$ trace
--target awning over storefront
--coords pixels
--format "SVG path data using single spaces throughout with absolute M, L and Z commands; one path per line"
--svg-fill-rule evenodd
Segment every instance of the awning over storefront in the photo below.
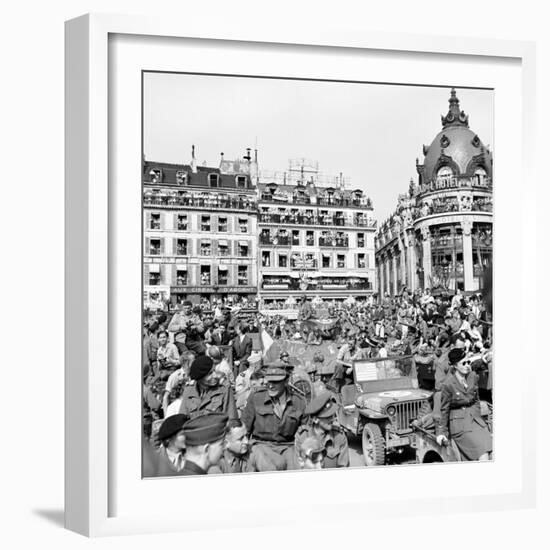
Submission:
M 185 265 L 175 264 L 176 270 L 179 271 L 187 271 L 187 266 Z
M 219 265 L 218 268 L 220 271 L 226 271 L 228 270 L 228 266 L 226 265 Z
M 239 241 L 239 245 L 242 246 L 249 246 L 249 242 L 247 241 Z
M 160 265 L 158 264 L 148 264 L 150 273 L 160 273 Z
M 228 246 L 228 240 L 222 239 L 218 241 L 219 246 Z

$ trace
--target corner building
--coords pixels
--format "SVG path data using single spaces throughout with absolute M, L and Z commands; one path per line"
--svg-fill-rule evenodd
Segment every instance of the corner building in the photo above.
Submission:
M 242 160 L 232 161 L 221 159 L 218 167 L 197 166 L 193 149 L 191 163 L 179 165 L 149 161 L 143 161 L 143 275 L 144 307 L 159 308 L 169 300 L 173 305 L 187 299 L 195 303 L 203 299 L 238 297 L 256 298 L 257 290 L 257 190 L 254 183 L 256 164 L 248 153 Z
M 484 272 L 492 262 L 493 216 L 493 202 L 492 155 L 476 133 L 469 128 L 469 116 L 460 109 L 456 91 L 451 89 L 448 114 L 441 117 L 442 128 L 429 146 L 423 145 L 424 163 L 416 165 L 418 176 L 417 184 L 411 180 L 408 192 L 399 196 L 397 209 L 379 228 L 376 238 L 376 265 L 380 294 L 397 295 L 405 287 L 410 290 L 431 288 L 448 290 L 477 291 L 482 288 Z

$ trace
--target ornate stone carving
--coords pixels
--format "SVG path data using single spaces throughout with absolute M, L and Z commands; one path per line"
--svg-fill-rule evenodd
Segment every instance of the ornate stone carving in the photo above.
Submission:
M 480 138 L 479 139 L 478 135 L 475 135 L 471 142 L 474 147 L 479 148 L 481 143 Z
M 450 140 L 444 133 L 441 137 L 440 142 L 440 146 L 443 148 L 445 148 L 449 146 L 450 144 Z
M 461 222 L 462 229 L 464 237 L 465 236 L 470 236 L 471 234 L 473 222 L 470 220 L 466 220 Z
M 425 241 L 430 239 L 430 230 L 429 226 L 423 226 L 425 227 L 421 227 L 421 229 L 422 239 Z

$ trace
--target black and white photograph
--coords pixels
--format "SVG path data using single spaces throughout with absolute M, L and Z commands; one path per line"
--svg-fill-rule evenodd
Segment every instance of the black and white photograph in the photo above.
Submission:
M 143 71 L 142 76 L 142 297 L 142 359 L 142 473 L 144 478 L 392 466 L 493 460 L 493 451 L 493 178 L 494 90 L 443 84 L 436 86 Z

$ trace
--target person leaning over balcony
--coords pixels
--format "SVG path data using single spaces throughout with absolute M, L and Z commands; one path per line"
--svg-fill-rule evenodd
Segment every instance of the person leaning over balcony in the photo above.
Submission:
M 471 370 L 472 357 L 462 348 L 453 348 L 448 355 L 448 359 L 450 366 L 450 373 L 442 384 L 441 393 L 441 416 L 437 431 L 437 442 L 442 445 L 450 438 L 456 443 L 463 460 L 490 460 L 492 455 L 492 436 L 486 423 L 481 414 L 478 385 L 478 375 Z

